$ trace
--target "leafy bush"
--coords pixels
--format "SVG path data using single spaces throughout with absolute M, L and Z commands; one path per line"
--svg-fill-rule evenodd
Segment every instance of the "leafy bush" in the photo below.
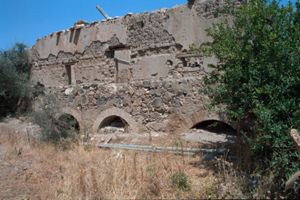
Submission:
M 182 190 L 190 190 L 190 187 L 187 175 L 183 172 L 178 172 L 174 173 L 171 177 L 171 179 L 173 187 L 175 187 Z
M 68 145 L 78 139 L 79 128 L 77 120 L 70 115 L 66 114 L 59 116 L 57 115 L 59 110 L 56 105 L 58 104 L 54 96 L 47 96 L 47 98 L 44 98 L 45 101 L 42 108 L 38 111 L 32 112 L 31 115 L 33 118 L 34 122 L 40 126 L 42 130 L 41 131 L 41 139 L 45 141 L 54 143 L 64 148 L 70 146 Z
M 17 43 L 13 48 L 6 51 L 0 51 L 0 117 L 3 117 L 11 113 L 15 113 L 22 104 L 26 107 L 28 106 L 24 104 L 24 100 L 28 100 L 30 93 L 30 87 L 29 78 L 30 66 L 28 56 L 26 49 L 26 45 Z
M 289 133 L 291 128 L 300 128 L 300 11 L 300 1 L 296 2 L 295 7 L 290 3 L 284 7 L 277 1 L 253 0 L 237 9 L 228 9 L 234 17 L 232 22 L 224 21 L 213 26 L 207 33 L 213 38 L 213 42 L 205 44 L 199 49 L 207 56 L 215 55 L 219 61 L 217 65 L 211 65 L 212 70 L 205 79 L 207 94 L 211 96 L 212 105 L 222 107 L 227 116 L 236 122 L 239 133 L 246 136 L 246 140 L 250 145 L 256 161 L 260 162 L 261 169 L 274 170 L 277 178 L 274 182 L 281 186 L 291 174 L 300 169 L 300 156 L 292 143 Z

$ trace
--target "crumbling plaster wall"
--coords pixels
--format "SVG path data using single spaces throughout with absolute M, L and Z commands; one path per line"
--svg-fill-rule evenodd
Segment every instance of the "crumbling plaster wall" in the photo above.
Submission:
M 98 41 L 105 42 L 111 40 L 112 36 L 116 35 L 121 43 L 126 43 L 127 34 L 126 33 L 126 26 L 122 22 L 122 17 L 120 19 L 98 23 L 90 24 L 90 25 L 78 28 L 71 28 L 71 29 L 53 33 L 38 40 L 36 44 L 33 48 L 37 50 L 41 59 L 46 59 L 51 54 L 57 56 L 59 52 L 68 52 L 73 54 L 76 53 L 81 53 L 81 54 L 85 51 L 86 47 L 91 45 L 93 42 Z
M 54 33 L 39 40 L 32 48 L 32 79 L 44 85 L 48 93 L 55 94 L 59 100 L 61 107 L 65 107 L 81 113 L 81 118 L 84 122 L 85 130 L 95 126 L 95 119 L 109 108 L 117 108 L 129 114 L 141 126 L 133 130 L 148 131 L 167 131 L 171 132 L 180 127 L 180 122 L 172 127 L 172 120 L 178 116 L 182 117 L 195 116 L 195 112 L 204 112 L 208 98 L 201 92 L 203 82 L 202 77 L 206 73 L 208 61 L 200 56 L 187 54 L 190 45 L 194 44 L 198 45 L 209 40 L 206 34 L 205 29 L 218 20 L 214 15 L 215 7 L 219 6 L 220 2 L 210 0 L 206 1 L 196 0 L 186 5 L 167 10 L 163 10 L 135 15 L 129 15 L 119 18 L 102 22 L 97 22 L 80 27 L 75 27 L 65 31 Z M 66 73 L 66 66 L 70 67 L 72 74 Z

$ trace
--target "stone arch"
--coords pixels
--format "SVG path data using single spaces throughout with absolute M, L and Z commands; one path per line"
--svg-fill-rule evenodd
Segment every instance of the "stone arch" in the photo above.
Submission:
M 104 123 L 108 120 L 113 117 L 118 117 L 126 123 L 128 124 L 128 131 L 135 132 L 133 133 L 138 133 L 140 129 L 140 128 L 139 124 L 135 121 L 131 115 L 124 111 L 118 108 L 110 108 L 100 113 L 96 119 L 92 128 L 93 132 L 93 133 L 97 133 L 100 125 Z
M 230 122 L 225 118 L 221 117 L 216 113 L 211 113 L 205 110 L 199 110 L 191 114 L 179 114 L 175 116 L 173 120 L 175 120 L 177 124 L 177 128 L 173 131 L 176 133 L 180 133 L 182 132 L 190 129 L 197 124 L 204 121 L 213 120 L 222 122 L 229 125 L 233 128 L 235 129 L 235 125 Z
M 210 114 L 206 111 L 200 110 L 196 112 L 195 112 L 191 115 L 190 115 L 189 119 L 190 119 L 187 124 L 187 125 L 189 129 L 191 128 L 200 122 L 207 121 L 207 120 L 211 120 L 222 121 L 218 115 L 214 114 Z
M 231 135 L 236 135 L 237 132 L 235 128 L 234 128 L 229 124 L 223 121 L 214 119 L 211 119 L 207 120 L 201 121 L 196 124 L 192 127 L 190 128 L 195 129 L 200 129 L 219 134 L 219 133 Z
M 76 118 L 73 115 L 67 114 L 66 113 L 61 115 L 60 116 L 58 119 L 58 123 L 56 123 L 56 129 L 59 130 L 60 136 L 64 138 L 67 138 L 71 136 L 72 135 L 74 136 L 79 134 L 80 132 L 80 127 L 79 123 Z
M 221 120 L 211 119 L 205 119 L 207 120 L 200 121 L 198 122 L 187 130 L 184 133 L 181 137 L 182 139 L 193 142 L 198 142 L 205 146 L 202 147 L 209 148 L 215 148 L 224 147 L 228 148 L 229 151 L 233 150 L 233 148 L 237 143 L 238 139 L 237 135 L 237 131 L 232 126 L 225 122 Z
M 85 129 L 81 114 L 77 111 L 73 109 L 69 108 L 63 108 L 56 114 L 56 118 L 59 119 L 61 116 L 66 115 L 66 114 L 72 116 L 78 123 L 80 132 L 81 131 Z
M 129 126 L 129 125 L 126 120 L 125 120 L 121 117 L 114 115 L 106 117 L 101 123 L 100 122 L 99 128 L 103 128 L 103 127 L 111 125 L 118 128 L 128 128 Z

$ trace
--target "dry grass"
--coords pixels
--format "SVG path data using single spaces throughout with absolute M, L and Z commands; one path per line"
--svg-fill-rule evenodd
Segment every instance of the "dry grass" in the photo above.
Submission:
M 0 199 L 59 199 L 63 200 L 72 199 L 148 199 L 196 199 L 226 197 L 228 196 L 222 194 L 228 190 L 234 191 L 232 187 L 240 188 L 239 179 L 230 178 L 232 174 L 216 173 L 213 168 L 204 165 L 200 157 L 180 156 L 176 155 L 134 152 L 125 151 L 103 150 L 95 148 L 91 146 L 75 146 L 68 150 L 63 151 L 58 149 L 52 145 L 34 141 L 23 135 L 4 127 L 0 127 Z M 188 177 L 189 190 L 182 190 L 172 185 L 171 176 L 178 172 L 182 172 Z M 236 182 L 229 187 L 223 187 L 224 191 L 220 191 L 220 185 L 223 181 L 227 186 L 231 182 Z M 230 198 L 240 198 L 242 194 L 237 196 L 231 195 Z M 226 181 L 223 177 L 227 177 Z

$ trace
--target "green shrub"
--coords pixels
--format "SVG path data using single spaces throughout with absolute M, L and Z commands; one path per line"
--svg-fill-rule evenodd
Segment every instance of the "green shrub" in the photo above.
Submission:
M 225 20 L 208 30 L 208 34 L 213 38 L 213 42 L 205 44 L 200 48 L 201 52 L 208 56 L 215 55 L 219 61 L 217 65 L 211 65 L 212 72 L 205 78 L 207 93 L 212 99 L 212 105 L 222 107 L 221 111 L 225 112 L 230 119 L 236 122 L 239 133 L 245 136 L 245 140 L 250 144 L 254 157 L 263 170 L 272 170 L 277 174 L 274 183 L 280 188 L 290 175 L 300 169 L 300 156 L 292 143 L 289 133 L 291 128 L 300 128 L 300 21 L 300 1 L 296 2 L 295 7 L 291 3 L 283 7 L 278 1 L 253 0 L 237 9 L 229 9 L 234 18 L 232 24 Z
M 187 175 L 183 172 L 178 172 L 174 173 L 171 177 L 172 186 L 178 188 L 178 189 L 186 191 L 186 190 L 190 190 L 190 186 Z
M 28 108 L 30 93 L 30 80 L 29 82 L 30 65 L 27 51 L 26 50 L 26 45 L 17 43 L 13 48 L 5 51 L 0 51 L 0 117 L 4 117 L 9 114 L 14 114 L 16 111 L 21 110 Z
M 60 146 L 65 149 L 73 142 L 77 141 L 79 134 L 79 128 L 78 123 L 75 118 L 67 114 L 59 115 L 59 108 L 57 108 L 57 102 L 54 96 L 48 96 L 42 99 L 46 100 L 45 101 L 41 109 L 30 114 L 36 124 L 38 124 L 41 128 L 41 139 L 47 142 L 51 142 Z

